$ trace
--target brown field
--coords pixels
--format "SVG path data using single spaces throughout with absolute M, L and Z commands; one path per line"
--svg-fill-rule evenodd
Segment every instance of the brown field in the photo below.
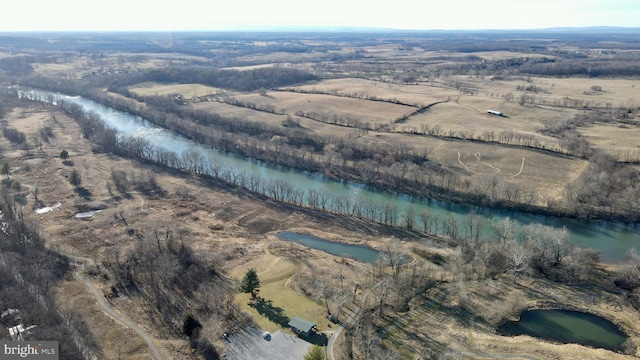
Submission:
M 407 106 L 392 104 L 381 102 L 375 102 L 357 99 L 315 94 L 304 94 L 285 92 L 275 92 L 267 92 L 267 96 L 262 96 L 258 94 L 244 94 L 236 95 L 235 98 L 241 101 L 245 101 L 261 105 L 270 105 L 275 107 L 276 111 L 293 115 L 298 111 L 323 115 L 329 117 L 336 116 L 339 118 L 347 118 L 358 119 L 373 125 L 380 124 L 387 124 L 397 118 L 415 111 L 415 108 Z
M 593 106 L 604 107 L 610 106 L 631 105 L 640 103 L 640 92 L 634 90 L 638 80 L 630 79 L 596 79 L 575 77 L 563 78 L 552 78 L 536 77 L 518 78 L 511 80 L 494 80 L 472 76 L 457 76 L 456 78 L 460 83 L 478 90 L 480 94 L 490 97 L 492 93 L 498 98 L 510 92 L 517 96 L 513 103 L 517 103 L 517 98 L 522 92 L 517 90 L 517 86 L 521 85 L 526 86 L 534 85 L 547 92 L 527 93 L 537 98 L 562 101 L 565 97 L 582 100 L 589 103 Z M 595 93 L 591 90 L 591 86 L 601 86 L 603 91 Z
M 524 358 L 539 359 L 623 359 L 631 357 L 603 349 L 594 349 L 573 344 L 555 344 L 524 335 L 513 337 L 495 335 L 491 330 L 496 324 L 494 315 L 509 308 L 515 317 L 522 308 L 533 307 L 548 301 L 562 304 L 605 317 L 633 332 L 637 332 L 640 319 L 638 312 L 620 305 L 617 301 L 604 293 L 593 290 L 578 290 L 547 282 L 535 280 L 516 284 L 506 278 L 481 282 L 473 281 L 446 289 L 431 289 L 428 299 L 436 299 L 437 304 L 429 303 L 424 307 L 416 309 L 405 325 L 388 333 L 382 343 L 396 349 L 405 359 L 420 359 L 435 356 L 441 351 L 466 359 L 503 358 L 516 359 Z M 577 300 L 576 293 L 589 294 L 594 297 L 596 303 L 586 304 Z
M 428 149 L 430 160 L 455 171 L 470 182 L 472 188 L 482 189 L 494 177 L 499 178 L 503 185 L 517 184 L 529 194 L 536 194 L 533 198 L 536 205 L 544 205 L 549 199 L 560 200 L 565 196 L 565 187 L 586 168 L 587 161 L 573 159 L 547 152 L 494 144 L 439 139 L 426 136 L 371 132 L 357 141 L 381 143 L 402 143 L 417 149 Z M 581 110 L 543 106 L 521 106 L 514 102 L 507 102 L 496 96 L 483 96 L 481 91 L 479 96 L 461 95 L 450 97 L 450 101 L 436 105 L 423 113 L 412 116 L 405 122 L 395 126 L 394 132 L 423 131 L 424 127 L 440 127 L 440 135 L 481 137 L 485 132 L 493 131 L 497 134 L 504 131 L 533 135 L 538 146 L 559 150 L 558 139 L 537 132 L 547 124 L 571 118 Z M 282 112 L 293 115 L 297 110 L 342 116 L 349 116 L 378 125 L 389 124 L 404 112 L 416 109 L 389 103 L 318 94 L 306 94 L 270 91 L 266 96 L 255 94 L 238 94 L 235 99 L 262 105 L 270 105 Z M 351 78 L 325 81 L 299 87 L 307 91 L 313 90 L 353 94 L 359 96 L 396 97 L 402 101 L 416 100 L 426 95 L 430 100 L 446 100 L 453 91 L 439 87 L 423 85 L 394 85 L 359 79 Z M 637 132 L 636 128 L 627 129 L 612 125 L 596 125 L 578 130 L 597 148 L 607 148 L 610 152 L 638 150 L 634 138 Z M 216 102 L 193 103 L 194 107 L 226 115 L 278 125 L 285 119 L 281 116 Z M 339 127 L 338 133 L 334 125 L 297 117 L 303 129 L 322 135 L 350 134 L 348 128 Z M 558 83 L 566 82 L 563 87 L 556 85 L 553 89 L 563 88 L 566 94 L 583 86 L 588 89 L 585 82 L 558 79 Z M 484 82 L 499 92 L 505 92 L 516 86 L 518 82 Z M 490 116 L 485 113 L 486 109 L 503 111 L 507 117 Z
M 197 84 L 175 84 L 169 85 L 154 83 L 143 83 L 129 88 L 130 91 L 141 96 L 159 96 L 179 94 L 186 99 L 190 99 L 203 96 L 220 94 L 224 90 L 213 87 Z
M 450 89 L 419 85 L 409 85 L 381 82 L 364 79 L 354 78 L 343 78 L 320 81 L 318 83 L 303 85 L 296 88 L 309 92 L 316 91 L 349 95 L 349 96 L 366 98 L 375 96 L 382 99 L 389 100 L 396 99 L 404 103 L 415 105 L 420 107 L 428 105 L 436 102 L 445 100 L 450 97 L 455 98 L 459 92 Z
M 400 142 L 408 144 L 418 149 L 428 149 L 430 160 L 454 171 L 464 179 L 469 180 L 472 188 L 482 189 L 486 186 L 491 178 L 496 177 L 503 185 L 510 184 L 519 184 L 527 192 L 537 193 L 537 204 L 542 206 L 548 198 L 556 199 L 562 197 L 566 184 L 579 175 L 587 165 L 587 161 L 551 155 L 543 151 L 514 148 L 492 144 L 454 140 L 448 140 L 419 136 L 395 134 L 382 134 L 378 135 L 371 133 L 363 138 L 369 141 Z
M 236 117 L 251 121 L 260 121 L 274 125 L 279 125 L 282 121 L 286 119 L 287 115 L 275 114 L 234 105 L 216 101 L 205 101 L 192 104 L 193 108 L 200 110 L 204 110 L 227 117 Z
M 166 66 L 167 61 L 160 59 L 150 59 L 142 61 L 119 57 L 107 57 L 98 62 L 84 58 L 79 58 L 70 62 L 62 63 L 48 63 L 44 64 L 38 63 L 33 64 L 34 72 L 40 75 L 51 77 L 56 77 L 78 79 L 89 75 L 93 73 L 113 73 L 126 72 L 135 70 L 157 68 Z
M 637 140 L 640 139 L 640 128 L 622 124 L 595 124 L 585 127 L 579 128 L 578 131 L 581 135 L 587 137 L 589 141 L 594 147 L 606 150 L 616 150 L 638 151 L 640 148 L 640 142 Z

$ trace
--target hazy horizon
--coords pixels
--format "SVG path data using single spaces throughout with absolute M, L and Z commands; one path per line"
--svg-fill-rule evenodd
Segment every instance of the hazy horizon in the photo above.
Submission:
M 113 0 L 109 2 L 88 4 L 79 0 L 35 0 L 10 3 L 0 17 L 0 32 L 40 31 L 251 31 L 293 28 L 361 28 L 399 30 L 526 30 L 573 27 L 640 27 L 640 2 L 633 0 L 570 0 L 559 2 L 555 0 L 497 0 L 425 3 L 419 3 L 413 0 L 397 0 L 385 6 L 359 0 L 345 1 L 327 0 L 316 5 L 288 0 L 274 0 L 270 2 L 246 0 L 217 4 L 210 1 L 196 0 L 185 2 L 165 2 Z

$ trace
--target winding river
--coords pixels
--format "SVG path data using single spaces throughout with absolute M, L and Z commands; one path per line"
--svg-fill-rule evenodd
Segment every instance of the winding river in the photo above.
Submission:
M 629 248 L 640 248 L 640 226 L 636 224 L 632 225 L 610 222 L 589 222 L 573 219 L 552 217 L 525 213 L 442 203 L 437 201 L 415 199 L 410 196 L 374 191 L 354 183 L 332 181 L 321 175 L 308 173 L 266 165 L 260 162 L 228 154 L 197 143 L 159 127 L 141 118 L 103 106 L 86 98 L 39 92 L 31 95 L 44 101 L 50 94 L 56 99 L 69 101 L 82 106 L 85 110 L 97 113 L 110 126 L 116 129 L 119 133 L 137 137 L 143 137 L 155 146 L 166 148 L 179 154 L 187 149 L 196 149 L 207 159 L 232 168 L 239 172 L 244 171 L 249 174 L 257 175 L 266 180 L 283 180 L 299 189 L 314 189 L 328 193 L 335 197 L 359 198 L 364 201 L 384 204 L 391 203 L 397 205 L 399 215 L 411 207 L 416 214 L 424 210 L 441 217 L 452 216 L 462 216 L 474 212 L 484 216 L 494 223 L 503 219 L 507 216 L 523 225 L 533 223 L 541 223 L 548 226 L 559 227 L 565 226 L 570 232 L 570 240 L 578 246 L 592 248 L 600 251 L 602 261 L 608 263 L 620 263 Z

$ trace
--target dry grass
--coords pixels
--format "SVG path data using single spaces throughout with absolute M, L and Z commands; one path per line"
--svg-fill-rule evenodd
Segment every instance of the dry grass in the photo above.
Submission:
M 296 273 L 297 265 L 266 250 L 270 243 L 263 234 L 280 229 L 306 230 L 328 239 L 352 242 L 370 242 L 374 246 L 389 239 L 364 236 L 355 229 L 345 229 L 336 224 L 322 223 L 305 215 L 276 208 L 245 196 L 240 197 L 226 189 L 206 187 L 192 179 L 157 171 L 134 162 L 107 155 L 92 154 L 89 144 L 83 141 L 75 124 L 67 117 L 57 113 L 58 124 L 52 121 L 48 112 L 36 107 L 10 113 L 10 125 L 27 133 L 27 138 L 44 123 L 53 127 L 55 138 L 43 147 L 43 153 L 34 153 L 28 157 L 23 150 L 15 150 L 3 139 L 1 145 L 8 150 L 3 153 L 12 165 L 12 177 L 21 181 L 24 185 L 38 187 L 41 203 L 36 204 L 32 193 L 26 196 L 23 206 L 27 215 L 37 218 L 49 244 L 71 254 L 93 257 L 100 263 L 108 253 L 116 249 L 123 253 L 136 242 L 135 237 L 128 235 L 129 228 L 141 234 L 157 226 L 172 226 L 186 231 L 188 244 L 200 254 L 219 260 L 221 271 L 228 271 L 239 280 L 248 267 L 256 267 L 263 282 L 262 296 L 273 301 L 273 305 L 282 308 L 288 317 L 303 316 L 320 324 L 320 329 L 325 329 L 324 307 L 286 288 L 286 280 Z M 427 145 L 438 149 L 441 155 L 437 160 L 464 171 L 457 159 L 457 152 L 461 151 L 461 159 L 468 168 L 485 177 L 499 167 L 502 173 L 512 175 L 520 169 L 522 156 L 527 158 L 523 172 L 533 171 L 530 178 L 548 185 L 557 182 L 557 186 L 549 186 L 550 190 L 559 188 L 563 177 L 579 171 L 566 170 L 579 162 L 553 157 L 558 163 L 550 163 L 547 158 L 532 151 L 505 149 L 488 145 L 431 139 Z M 140 346 L 141 341 L 101 312 L 90 295 L 76 281 L 70 281 L 62 286 L 58 295 L 61 303 L 71 304 L 88 322 L 98 342 L 108 358 L 117 358 L 117 349 L 135 359 L 148 357 L 146 348 Z M 452 320 L 450 311 L 426 319 L 434 319 L 433 328 L 443 330 L 439 335 L 431 335 L 423 323 L 417 331 L 442 343 L 453 344 L 470 335 L 474 348 L 500 351 L 527 352 L 529 346 L 537 346 L 542 343 L 528 338 L 523 344 L 519 338 L 504 341 L 482 331 L 471 331 Z M 133 193 L 131 197 L 115 197 L 108 192 L 107 185 L 111 168 L 126 169 L 134 171 L 155 171 L 159 184 L 169 192 L 164 199 Z M 123 296 L 112 303 L 115 307 L 160 340 L 161 345 L 179 358 L 186 354 L 186 343 L 157 326 L 144 310 L 144 304 L 138 299 Z M 332 274 L 336 269 L 335 257 L 316 251 L 304 250 L 295 256 L 313 267 L 316 274 Z M 76 194 L 65 178 L 72 169 L 80 170 L 84 185 L 91 197 L 84 198 Z M 73 219 L 74 212 L 93 208 L 105 208 L 98 216 L 86 221 Z M 59 210 L 37 216 L 31 210 L 60 201 L 62 205 Z M 65 165 L 56 157 L 63 148 L 71 153 L 72 166 Z M 571 354 L 591 354 L 587 349 L 575 346 L 562 346 Z M 533 163 L 543 164 L 549 172 L 535 172 L 537 168 L 527 169 L 531 157 Z M 260 326 L 273 330 L 275 325 L 254 314 Z M 384 141 L 394 141 L 407 135 L 386 134 Z M 408 339 L 396 339 L 417 349 L 423 346 Z M 97 286 L 107 290 L 110 283 L 94 278 Z M 555 354 L 558 346 L 543 344 L 545 349 Z M 128 225 L 117 219 L 115 214 L 125 214 Z M 422 137 L 411 137 L 411 141 L 424 141 Z M 246 294 L 237 298 L 246 303 Z M 498 345 L 511 341 L 516 345 Z M 482 162 L 475 157 L 476 152 L 480 154 Z
M 153 359 L 152 355 L 149 351 L 146 343 L 132 330 L 117 322 L 104 312 L 98 305 L 95 299 L 82 284 L 76 281 L 65 281 L 56 288 L 56 297 L 61 304 L 63 311 L 71 312 L 77 316 L 81 316 L 87 324 L 91 332 L 97 343 L 102 345 L 101 349 L 103 355 L 102 359 L 118 359 L 125 357 L 128 359 Z
M 209 86 L 198 84 L 173 84 L 144 83 L 129 87 L 130 91 L 141 96 L 161 96 L 179 94 L 186 99 L 190 99 L 210 95 L 215 95 L 224 91 L 221 89 Z
M 502 187 L 508 183 L 520 185 L 526 192 L 536 192 L 539 205 L 543 205 L 547 199 L 556 199 L 565 195 L 564 190 L 566 185 L 586 168 L 587 161 L 555 155 L 543 151 L 503 146 L 493 144 L 455 140 L 440 139 L 422 136 L 395 134 L 377 134 L 371 133 L 360 139 L 364 141 L 382 141 L 390 143 L 405 143 L 417 149 L 428 149 L 430 160 L 444 167 L 452 170 L 464 179 L 470 181 L 470 189 L 480 189 L 484 190 L 494 176 L 499 179 Z
M 222 116 L 234 118 L 235 117 L 250 121 L 256 121 L 268 123 L 272 125 L 280 125 L 287 117 L 287 115 L 280 115 L 252 109 L 215 101 L 208 101 L 191 104 L 195 109 L 202 110 L 218 114 Z
M 443 353 L 452 353 L 464 354 L 463 358 L 486 358 L 482 354 L 492 354 L 497 357 L 512 356 L 519 359 L 519 354 L 530 356 L 540 359 L 560 359 L 579 358 L 602 359 L 623 359 L 629 356 L 602 349 L 595 349 L 573 344 L 555 344 L 527 336 L 508 337 L 496 335 L 493 330 L 495 324 L 504 314 L 517 315 L 521 309 L 534 305 L 539 301 L 553 301 L 595 312 L 623 325 L 637 343 L 638 313 L 632 309 L 623 306 L 620 311 L 611 311 L 612 305 L 610 298 L 604 293 L 596 292 L 597 304 L 585 304 L 582 300 L 589 297 L 577 295 L 580 290 L 542 281 L 528 281 L 522 286 L 514 285 L 510 279 L 505 278 L 500 280 L 486 280 L 482 282 L 473 282 L 450 284 L 445 296 L 438 295 L 442 289 L 433 289 L 428 297 L 440 299 L 437 304 L 430 305 L 419 311 L 403 326 L 389 333 L 384 341 L 385 345 L 393 347 L 403 354 L 404 358 L 415 358 L 419 356 L 436 357 Z M 581 290 L 586 294 L 593 294 L 587 290 Z
M 595 124 L 577 129 L 579 133 L 587 139 L 593 148 L 599 149 L 614 155 L 614 158 L 620 156 L 619 160 L 625 161 L 624 154 L 632 155 L 636 160 L 640 159 L 640 142 L 637 141 L 640 137 L 640 127 L 618 124 Z
M 256 268 L 261 285 L 258 296 L 272 302 L 273 309 L 280 309 L 285 316 L 290 319 L 297 316 L 302 317 L 313 322 L 317 323 L 320 331 L 325 330 L 325 308 L 302 295 L 294 292 L 287 288 L 287 283 L 301 265 L 292 263 L 280 257 L 270 254 L 266 254 L 261 257 L 251 261 L 231 271 L 230 275 L 239 282 L 249 268 Z M 240 294 L 236 298 L 241 307 L 252 315 L 257 325 L 262 329 L 268 331 L 282 330 L 287 328 L 270 320 L 266 316 L 259 313 L 255 307 L 250 306 L 250 294 Z
M 387 124 L 397 118 L 415 111 L 413 107 L 380 102 L 375 102 L 351 98 L 346 98 L 327 95 L 293 93 L 287 92 L 268 92 L 266 97 L 258 94 L 244 94 L 235 96 L 237 100 L 245 101 L 261 105 L 270 105 L 275 107 L 276 111 L 292 115 L 299 111 L 324 115 L 329 118 L 336 116 L 339 118 L 348 118 L 357 119 L 363 122 L 367 122 L 372 125 L 381 124 Z
M 454 97 L 458 95 L 458 92 L 451 89 L 420 85 L 411 85 L 388 83 L 356 78 L 340 78 L 321 81 L 317 83 L 300 86 L 296 88 L 309 92 L 316 91 L 330 93 L 334 93 L 356 97 L 368 98 L 375 97 L 387 100 L 396 99 L 404 103 L 425 106 L 436 102 L 445 100 L 449 97 Z

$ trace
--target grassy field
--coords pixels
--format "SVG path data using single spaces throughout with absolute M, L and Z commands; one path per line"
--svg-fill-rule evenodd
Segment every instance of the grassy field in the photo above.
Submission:
M 305 94 L 286 92 L 268 92 L 266 97 L 258 94 L 244 94 L 236 95 L 235 98 L 241 101 L 245 101 L 261 105 L 269 105 L 275 107 L 276 111 L 292 115 L 299 111 L 309 114 L 315 114 L 314 118 L 323 116 L 330 120 L 332 117 L 357 119 L 363 122 L 367 122 L 374 126 L 382 124 L 386 124 L 397 118 L 415 111 L 415 108 L 408 106 L 379 102 L 375 102 L 358 99 L 315 94 Z
M 588 169 L 588 160 L 530 148 L 476 141 L 483 133 L 508 131 L 534 136 L 537 145 L 558 150 L 560 139 L 541 134 L 539 129 L 586 113 L 585 107 L 599 107 L 603 114 L 618 107 L 637 109 L 640 99 L 636 79 L 549 78 L 508 74 L 503 81 L 475 69 L 462 76 L 444 68 L 468 61 L 492 60 L 543 55 L 504 51 L 475 53 L 436 51 L 390 43 L 354 47 L 347 43 L 327 42 L 324 52 L 269 52 L 251 48 L 236 57 L 211 40 L 210 54 L 224 53 L 235 71 L 277 66 L 293 67 L 320 74 L 325 80 L 246 94 L 199 84 L 142 83 L 129 87 L 130 92 L 145 96 L 180 94 L 189 106 L 225 116 L 282 126 L 288 115 L 294 118 L 303 132 L 332 138 L 349 137 L 349 141 L 379 145 L 406 145 L 429 154 L 424 168 L 408 164 L 412 171 L 431 172 L 430 166 L 447 168 L 475 193 L 486 193 L 493 183 L 500 193 L 518 189 L 527 202 L 542 206 L 567 198 L 567 185 Z M 114 283 L 102 266 L 115 257 L 129 253 L 145 237 L 159 229 L 171 229 L 222 276 L 237 284 L 249 268 L 256 268 L 261 281 L 260 302 L 251 300 L 249 293 L 229 296 L 267 332 L 286 328 L 286 321 L 296 315 L 318 323 L 319 330 L 330 331 L 324 302 L 317 303 L 319 282 L 336 290 L 341 275 L 350 301 L 356 277 L 361 276 L 360 295 L 375 282 L 373 267 L 273 239 L 271 235 L 276 230 L 293 230 L 317 235 L 333 241 L 368 244 L 379 249 L 397 238 L 421 267 L 427 261 L 408 248 L 446 253 L 446 263 L 443 267 L 427 264 L 449 278 L 459 258 L 458 248 L 435 249 L 433 238 L 404 238 L 404 234 L 352 219 L 345 219 L 279 204 L 229 187 L 108 154 L 95 153 L 71 119 L 38 106 L 24 106 L 6 115 L 8 125 L 26 134 L 29 150 L 20 149 L 0 137 L 1 154 L 11 167 L 10 179 L 20 181 L 22 189 L 12 195 L 28 219 L 39 223 L 48 245 L 68 254 L 91 257 L 99 264 L 91 281 L 107 294 Z M 494 322 L 504 307 L 519 309 L 549 299 L 599 313 L 624 325 L 637 343 L 639 314 L 613 294 L 537 280 L 523 280 L 516 285 L 509 277 L 498 277 L 484 281 L 468 280 L 444 284 L 413 299 L 409 306 L 415 310 L 432 301 L 437 305 L 424 308 L 403 326 L 381 341 L 408 359 L 436 357 L 448 351 L 466 358 L 526 356 L 544 359 L 579 358 L 614 359 L 623 355 L 574 345 L 556 345 L 528 337 L 502 338 L 493 331 Z M 106 359 L 146 359 L 151 356 L 142 340 L 104 314 L 83 286 L 69 277 L 56 290 L 57 303 L 86 320 Z M 199 66 L 210 57 L 164 52 L 118 53 L 96 59 L 79 55 L 63 63 L 33 63 L 35 74 L 53 78 L 76 79 L 173 66 Z M 170 359 L 191 357 L 192 350 L 181 334 L 179 321 L 169 327 L 152 314 L 152 300 L 140 298 L 133 290 L 110 300 L 111 304 L 154 337 Z M 592 147 L 615 154 L 640 152 L 638 120 L 630 118 L 627 124 L 598 122 L 575 129 Z M 130 176 L 151 172 L 164 192 L 161 196 L 132 191 L 126 195 L 118 194 L 111 185 L 111 169 L 125 169 Z M 206 327 L 204 333 L 219 344 L 220 322 L 197 312 Z M 367 132 L 331 124 L 332 119 L 356 119 L 374 129 Z M 44 125 L 52 127 L 54 136 L 36 151 L 34 139 Z M 535 86 L 538 92 L 528 92 L 535 102 L 519 106 L 520 86 Z M 172 38 L 160 35 L 148 41 L 165 49 L 174 45 Z M 378 325 L 383 327 L 406 314 L 388 310 Z M 396 125 L 395 121 L 422 106 L 443 102 Z M 239 101 L 273 109 L 275 113 L 254 110 L 224 102 Z M 68 184 L 69 174 L 75 169 L 82 177 L 81 191 Z M 102 213 L 87 220 L 74 219 L 76 212 L 101 209 Z M 33 210 L 60 202 L 59 209 L 38 216 Z M 408 134 L 438 127 L 438 136 Z M 487 116 L 486 109 L 502 111 L 507 117 Z M 65 163 L 57 157 L 63 149 L 71 154 Z M 258 47 L 277 45 L 277 41 L 253 42 Z M 373 97 L 410 104 L 400 105 L 385 101 L 370 101 Z M 294 115 L 299 111 L 321 121 Z M 300 89 L 314 95 L 280 90 Z M 211 97 L 210 101 L 191 101 L 199 97 Z M 328 300 L 333 312 L 337 297 Z M 303 39 L 287 45 L 306 44 Z M 192 297 L 184 296 L 180 300 L 188 303 Z
M 251 314 L 260 328 L 267 331 L 272 331 L 287 329 L 286 323 L 293 317 L 301 317 L 313 322 L 317 323 L 320 331 L 326 330 L 326 309 L 303 295 L 294 292 L 287 288 L 287 283 L 301 265 L 292 263 L 280 257 L 268 253 L 231 271 L 230 276 L 240 281 L 248 269 L 255 268 L 260 280 L 260 288 L 258 296 L 266 301 L 267 305 L 260 307 L 255 305 L 255 300 L 251 300 L 251 295 L 242 293 L 237 295 L 237 300 L 243 309 Z
M 468 180 L 471 188 L 484 191 L 495 178 L 499 184 L 498 188 L 502 189 L 509 184 L 518 184 L 527 193 L 536 195 L 536 203 L 543 205 L 549 199 L 556 200 L 565 196 L 564 191 L 566 184 L 579 175 L 587 165 L 587 161 L 552 155 L 542 151 L 528 149 L 507 147 L 477 142 L 441 139 L 413 135 L 395 134 L 375 134 L 371 133 L 360 139 L 371 141 L 400 142 L 408 144 L 418 149 L 427 149 L 430 160 L 453 171 L 464 179 Z
M 390 100 L 396 99 L 404 103 L 420 106 L 425 106 L 436 102 L 445 100 L 449 97 L 454 97 L 458 95 L 458 92 L 451 89 L 432 87 L 433 86 L 399 84 L 375 81 L 357 78 L 342 78 L 338 79 L 330 79 L 311 84 L 299 86 L 294 88 L 309 92 L 318 91 L 318 92 L 335 93 L 349 96 L 367 98 L 377 97 L 381 99 Z
M 224 90 L 213 87 L 197 84 L 172 84 L 170 85 L 154 83 L 143 83 L 129 88 L 130 91 L 141 96 L 159 96 L 179 94 L 185 99 L 191 99 L 203 96 L 220 94 Z
M 497 177 L 505 189 L 510 183 L 520 186 L 531 198 L 535 204 L 544 206 L 549 200 L 562 200 L 565 195 L 565 187 L 586 168 L 586 162 L 576 158 L 569 158 L 542 151 L 501 145 L 401 134 L 414 131 L 422 132 L 437 128 L 440 136 L 483 138 L 484 134 L 492 131 L 497 136 L 502 132 L 511 132 L 532 137 L 537 147 L 560 150 L 559 139 L 542 134 L 538 131 L 547 125 L 571 119 L 583 110 L 571 108 L 544 106 L 521 106 L 515 101 L 507 102 L 499 95 L 513 91 L 523 81 L 489 81 L 478 78 L 460 77 L 460 81 L 482 89 L 477 95 L 454 95 L 454 91 L 440 86 L 391 84 L 355 78 L 332 79 L 302 86 L 302 90 L 334 93 L 359 97 L 351 97 L 271 91 L 264 95 L 250 93 L 233 95 L 236 100 L 275 108 L 276 112 L 293 115 L 299 110 L 317 117 L 355 118 L 375 126 L 389 125 L 398 118 L 417 109 L 390 103 L 365 100 L 369 95 L 422 105 L 436 101 L 448 101 L 434 106 L 422 113 L 414 115 L 394 127 L 392 132 L 370 132 L 355 140 L 363 143 L 390 144 L 402 143 L 417 149 L 427 149 L 431 161 L 453 170 L 469 182 L 474 189 L 481 189 Z M 605 149 L 611 153 L 637 151 L 638 147 L 634 140 L 639 130 L 635 127 L 625 128 L 617 125 L 595 124 L 577 130 L 596 148 Z M 227 116 L 268 123 L 280 127 L 285 116 L 250 109 L 219 102 L 212 101 L 192 104 L 193 108 L 202 109 Z M 592 96 L 583 94 L 590 86 L 590 79 L 552 79 L 532 78 L 531 82 L 537 86 L 550 90 L 553 97 L 581 96 L 585 98 Z M 305 132 L 326 136 L 346 136 L 352 133 L 350 129 L 319 121 L 293 116 Z M 621 92 L 633 82 L 604 80 L 598 83 L 605 88 Z M 490 116 L 486 114 L 487 109 L 502 111 L 507 117 Z M 165 85 L 154 88 L 168 93 L 174 87 Z
M 492 330 L 501 316 L 494 316 L 506 312 L 516 317 L 521 309 L 546 301 L 551 301 L 577 307 L 637 328 L 639 314 L 624 307 L 620 311 L 619 305 L 603 292 L 585 289 L 584 293 L 595 294 L 595 303 L 587 307 L 575 298 L 576 290 L 562 285 L 535 280 L 518 285 L 505 278 L 480 282 L 470 282 L 444 290 L 436 288 L 430 290 L 428 298 L 435 302 L 428 302 L 406 315 L 402 325 L 389 332 L 383 340 L 384 344 L 395 349 L 406 359 L 427 358 L 443 352 L 453 356 L 457 355 L 467 359 L 481 359 L 489 357 L 504 358 L 568 359 L 572 358 L 607 359 L 624 359 L 630 357 L 604 349 L 595 349 L 574 344 L 556 344 L 524 335 L 513 337 L 495 335 Z

